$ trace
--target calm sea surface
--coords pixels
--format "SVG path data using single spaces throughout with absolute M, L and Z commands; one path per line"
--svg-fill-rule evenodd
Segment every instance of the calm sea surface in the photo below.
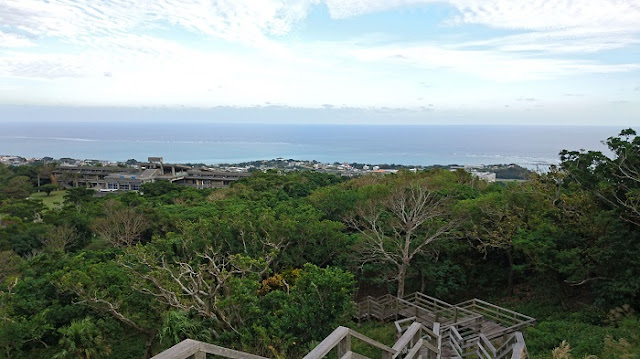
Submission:
M 618 133 L 622 129 L 617 127 L 498 126 L 438 126 L 434 125 L 416 126 L 332 125 L 292 125 L 176 123 L 23 123 L 0 123 L 0 153 L 33 157 L 51 156 L 55 158 L 66 157 L 85 159 L 126 160 L 132 158 L 143 160 L 150 156 L 163 156 L 166 162 L 216 164 L 275 158 L 279 157 L 326 162 L 354 162 L 378 164 L 388 163 L 426 165 L 439 164 L 484 164 L 515 163 L 532 168 L 558 162 L 558 152 L 564 149 L 606 150 L 601 141 Z

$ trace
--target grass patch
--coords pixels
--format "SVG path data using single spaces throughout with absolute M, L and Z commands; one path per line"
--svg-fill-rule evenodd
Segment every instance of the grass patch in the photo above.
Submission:
M 58 208 L 64 203 L 64 196 L 67 191 L 62 189 L 61 191 L 53 191 L 49 196 L 44 192 L 37 192 L 32 194 L 29 198 L 37 199 L 41 200 L 45 206 L 49 209 L 53 209 Z
M 516 306 L 514 310 L 527 314 L 537 319 L 537 325 L 526 330 L 524 334 L 528 351 L 532 359 L 562 359 L 566 357 L 552 355 L 552 350 L 560 346 L 563 341 L 567 342 L 571 349 L 569 358 L 582 359 L 591 355 L 595 356 L 599 359 L 640 359 L 640 318 L 635 315 L 631 314 L 614 323 L 606 323 L 607 311 L 591 306 L 585 306 L 571 310 L 562 306 L 544 303 L 540 301 L 530 301 Z
M 353 327 L 354 330 L 370 338 L 390 347 L 392 347 L 395 342 L 396 329 L 393 322 L 389 323 L 385 323 L 374 321 L 368 321 L 360 324 L 359 326 Z M 381 358 L 381 350 L 361 341 L 357 339 L 352 339 L 352 351 L 370 358 Z

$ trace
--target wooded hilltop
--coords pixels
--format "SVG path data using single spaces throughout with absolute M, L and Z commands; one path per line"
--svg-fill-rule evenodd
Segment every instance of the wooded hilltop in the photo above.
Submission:
M 146 183 L 140 191 L 94 198 L 94 190 L 79 188 L 59 192 L 54 182 L 34 194 L 38 178 L 48 178 L 49 166 L 0 166 L 0 358 L 148 358 L 188 337 L 273 358 L 300 358 L 339 325 L 354 327 L 354 300 L 364 296 L 390 293 L 400 296 L 416 291 L 455 303 L 477 296 L 536 318 L 538 324 L 524 333 L 532 358 L 640 358 L 640 230 L 640 138 L 629 128 L 606 140 L 612 157 L 593 151 L 562 151 L 559 166 L 521 182 L 486 183 L 464 171 L 436 169 L 348 179 L 311 171 L 254 173 L 227 188 L 203 190 L 178 186 L 168 182 Z M 361 330 L 371 336 L 386 336 L 382 324 L 364 323 Z

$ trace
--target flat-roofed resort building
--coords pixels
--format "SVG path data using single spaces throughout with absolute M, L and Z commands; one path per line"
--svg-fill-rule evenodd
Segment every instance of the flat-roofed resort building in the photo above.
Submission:
M 120 190 L 127 191 L 138 191 L 143 184 L 159 181 L 167 181 L 182 185 L 201 189 L 226 187 L 241 178 L 249 176 L 249 173 L 216 171 L 205 169 L 192 169 L 191 167 L 179 164 L 165 164 L 162 157 L 149 157 L 147 163 L 139 163 L 137 168 L 131 168 L 111 166 L 105 167 L 83 166 L 60 166 L 53 171 L 53 175 L 58 183 L 67 188 L 79 187 L 90 188 L 107 192 Z

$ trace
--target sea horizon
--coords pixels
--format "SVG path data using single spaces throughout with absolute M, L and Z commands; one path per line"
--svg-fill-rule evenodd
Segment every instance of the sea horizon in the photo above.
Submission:
M 119 122 L 21 122 L 1 122 L 0 143 L 0 154 L 28 157 L 64 157 L 113 161 L 144 160 L 148 157 L 162 156 L 166 162 L 215 164 L 244 162 L 280 158 L 326 162 L 417 165 L 484 165 L 513 163 L 531 168 L 559 163 L 559 153 L 562 149 L 608 151 L 602 141 L 619 133 L 625 127 L 611 126 L 541 125 L 468 125 L 310 124 L 280 124 L 183 122 L 179 123 L 142 121 L 125 123 Z

